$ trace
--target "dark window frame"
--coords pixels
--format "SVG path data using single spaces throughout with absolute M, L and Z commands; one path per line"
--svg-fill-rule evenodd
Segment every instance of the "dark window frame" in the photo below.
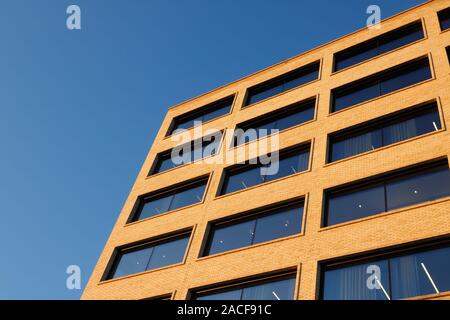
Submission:
M 254 220 L 275 214 L 279 211 L 285 209 L 287 210 L 301 205 L 303 209 L 303 213 L 300 226 L 301 229 L 299 233 L 287 237 L 299 236 L 304 233 L 304 228 L 306 205 L 306 195 L 289 200 L 280 202 L 259 208 L 254 209 L 208 222 L 207 228 L 203 238 L 203 242 L 200 251 L 199 258 L 209 257 L 229 252 L 235 250 L 239 250 L 274 241 L 277 241 L 286 237 L 278 238 L 269 241 L 254 243 L 248 246 L 239 247 L 239 248 L 214 254 L 206 254 L 210 249 L 213 239 L 211 236 L 214 228 L 218 226 L 222 227 L 230 226 Z
M 233 138 L 230 147 L 231 149 L 240 147 L 262 139 L 267 138 L 271 136 L 271 134 L 258 138 L 255 140 L 249 141 L 242 144 L 237 145 L 237 138 L 235 134 L 236 130 L 239 129 L 245 130 L 254 128 L 254 127 L 265 123 L 269 120 L 273 121 L 282 119 L 293 111 L 299 111 L 306 110 L 313 105 L 314 111 L 314 115 L 312 119 L 298 124 L 294 126 L 280 130 L 279 133 L 281 133 L 297 127 L 303 125 L 316 121 L 317 115 L 317 106 L 318 100 L 317 96 L 315 96 L 289 105 L 262 115 L 242 122 L 237 124 L 234 129 Z
M 135 203 L 127 221 L 126 224 L 129 224 L 142 221 L 170 213 L 179 210 L 202 204 L 203 203 L 208 190 L 208 187 L 210 179 L 210 175 L 206 175 L 198 177 L 178 183 L 174 185 L 151 192 L 145 194 L 138 197 Z M 178 208 L 171 210 L 143 219 L 139 219 L 140 214 L 143 207 L 148 201 L 147 200 L 151 199 L 156 200 L 163 197 L 177 194 L 179 190 L 184 190 L 192 188 L 203 184 L 205 185 L 205 190 L 203 194 L 202 201 L 183 207 Z
M 109 281 L 124 278 L 130 276 L 164 268 L 181 264 L 185 262 L 194 230 L 192 227 L 190 228 L 184 229 L 143 240 L 129 244 L 116 247 L 113 251 L 106 268 L 101 279 L 101 282 Z M 167 265 L 159 268 L 146 270 L 145 271 L 115 278 L 113 276 L 120 262 L 120 258 L 124 253 L 137 251 L 141 249 L 145 249 L 151 247 L 153 247 L 174 241 L 178 240 L 188 238 L 186 249 L 182 260 L 180 263 Z
M 358 135 L 371 132 L 378 129 L 382 129 L 387 126 L 394 124 L 400 120 L 409 119 L 415 115 L 419 115 L 426 112 L 434 109 L 438 112 L 441 128 L 433 133 L 440 132 L 445 128 L 442 116 L 442 111 L 438 100 L 432 100 L 398 111 L 359 124 L 328 134 L 327 153 L 327 164 L 331 164 L 374 151 L 393 145 L 407 141 L 424 135 L 420 135 L 397 142 L 393 144 L 384 145 L 373 150 L 347 157 L 332 162 L 332 153 L 333 143 Z
M 288 177 L 299 174 L 304 173 L 309 171 L 311 167 L 312 149 L 313 146 L 312 139 L 294 146 L 288 147 L 284 149 L 278 150 L 280 160 L 284 157 L 288 157 L 293 154 L 299 152 L 308 150 L 309 154 L 308 164 L 308 168 L 305 170 L 294 174 L 281 177 L 274 180 L 263 182 L 259 184 L 249 187 L 245 189 L 241 189 L 233 192 L 221 194 L 226 183 L 226 179 L 230 172 L 235 173 L 245 172 L 246 171 L 261 166 L 259 162 L 255 164 L 248 163 L 256 159 L 254 158 L 249 160 L 246 160 L 244 164 L 236 164 L 229 167 L 223 169 L 218 189 L 215 196 L 219 198 L 230 195 L 264 185 L 275 182 Z M 259 156 L 255 158 L 257 159 L 258 161 Z
M 323 192 L 323 199 L 321 223 L 321 228 L 325 229 L 339 225 L 350 223 L 362 219 L 370 218 L 404 209 L 410 207 L 429 202 L 433 200 L 422 202 L 398 208 L 388 211 L 386 197 L 386 186 L 389 181 L 394 181 L 399 178 L 404 178 L 414 176 L 419 173 L 421 173 L 441 167 L 445 166 L 450 170 L 449 160 L 446 156 L 394 170 L 358 180 L 341 185 L 326 189 Z M 364 217 L 342 222 L 336 224 L 328 225 L 328 221 L 329 199 L 330 195 L 342 194 L 346 194 L 356 190 L 363 190 L 378 184 L 383 184 L 384 189 L 385 211 Z
M 233 110 L 236 100 L 237 94 L 233 94 L 228 96 L 188 112 L 172 118 L 171 122 L 165 136 L 167 138 L 173 135 L 178 122 L 183 121 L 188 121 L 188 119 L 194 119 L 200 115 L 209 114 L 207 113 L 213 112 L 220 109 L 230 103 L 230 109 L 228 113 L 206 121 L 201 123 L 203 124 L 231 114 Z M 190 130 L 196 126 L 192 126 L 185 130 Z
M 381 71 L 376 73 L 331 89 L 331 95 L 329 111 L 330 114 L 335 114 L 355 107 L 387 96 L 423 83 L 435 79 L 435 75 L 431 56 L 427 54 Z M 387 93 L 382 93 L 382 82 L 394 77 L 397 75 L 409 70 L 413 70 L 418 65 L 425 62 L 426 61 L 429 67 L 431 76 L 430 78 Z M 335 103 L 336 95 L 342 95 L 342 93 L 347 93 L 356 92 L 358 88 L 363 88 L 370 84 L 375 84 L 375 82 L 379 89 L 379 95 L 346 107 L 336 110 Z
M 218 283 L 212 284 L 198 288 L 189 289 L 188 300 L 196 300 L 195 298 L 207 295 L 215 294 L 229 291 L 243 289 L 255 285 L 264 284 L 280 280 L 291 279 L 291 278 L 295 279 L 295 287 L 293 300 L 296 300 L 298 293 L 299 280 L 297 267 L 293 268 L 291 267 L 284 270 L 278 270 L 266 273 L 255 275 Z
M 352 46 L 337 52 L 333 54 L 333 74 L 343 71 L 367 62 L 378 57 L 385 55 L 392 52 L 414 44 L 421 41 L 425 40 L 427 38 L 422 18 L 414 21 L 385 33 Z M 373 56 L 360 62 L 355 63 L 349 66 L 337 70 L 337 62 L 340 55 L 347 56 L 351 56 L 352 54 L 360 52 L 361 49 L 370 48 L 373 44 L 377 49 L 381 43 L 389 43 L 389 40 L 395 39 L 395 36 L 405 31 L 409 31 L 410 29 L 414 29 L 414 27 L 419 27 L 419 24 L 421 30 L 423 34 L 423 38 L 414 41 L 396 48 Z
M 437 14 L 439 22 L 440 30 L 441 32 L 445 32 L 449 30 L 450 30 L 450 28 L 444 29 L 442 23 L 442 19 L 450 19 L 450 7 L 446 8 L 437 12 Z
M 180 148 L 190 144 L 191 150 L 192 151 L 194 150 L 194 146 L 198 143 L 213 136 L 219 133 L 221 134 L 220 142 L 219 140 L 218 145 L 218 152 L 214 154 L 181 164 L 167 170 L 155 172 L 161 162 L 161 159 L 166 156 L 171 154 L 173 148 L 163 151 L 157 154 L 154 160 L 150 170 L 147 176 L 148 177 L 154 176 L 160 174 L 176 169 L 180 168 L 185 165 L 192 164 L 198 161 L 213 157 L 220 154 L 221 148 L 224 141 L 224 130 L 220 130 L 216 132 L 186 143 L 180 146 Z
M 423 240 L 415 241 L 404 244 L 396 245 L 388 247 L 352 254 L 330 259 L 323 260 L 318 262 L 319 268 L 319 273 L 318 271 L 319 279 L 318 278 L 319 285 L 315 296 L 320 300 L 323 300 L 325 276 L 324 278 L 325 271 L 338 269 L 365 263 L 369 263 L 381 260 L 399 257 L 407 255 L 446 247 L 450 245 L 450 240 L 447 235 L 443 237 L 439 237 Z
M 246 89 L 246 92 L 242 109 L 247 108 L 263 101 L 274 98 L 274 97 L 288 92 L 292 90 L 297 89 L 304 86 L 321 79 L 321 70 L 322 62 L 320 59 L 315 61 L 299 67 L 295 69 L 262 82 Z M 305 83 L 293 88 L 286 90 L 281 91 L 280 93 L 276 94 L 255 102 L 250 103 L 250 98 L 254 93 L 252 92 L 257 91 L 255 92 L 259 93 L 270 90 L 272 88 L 282 85 L 291 80 L 303 74 L 306 74 L 316 69 L 317 67 L 317 79 Z

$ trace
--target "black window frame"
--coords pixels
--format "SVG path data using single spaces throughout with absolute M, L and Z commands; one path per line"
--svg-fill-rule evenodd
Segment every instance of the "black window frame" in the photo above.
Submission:
M 449 64 L 450 64 L 450 46 L 446 47 L 446 52 Z
M 450 30 L 450 28 L 444 29 L 442 24 L 442 20 L 445 19 L 450 19 L 450 7 L 447 8 L 442 10 L 438 11 L 437 14 L 439 22 L 439 24 L 441 32 L 446 32 L 444 31 Z
M 128 219 L 126 224 L 142 221 L 151 218 L 166 214 L 174 211 L 179 210 L 193 206 L 202 204 L 206 195 L 209 183 L 210 175 L 206 175 L 199 177 L 195 178 L 170 186 L 139 196 L 135 202 L 134 206 Z M 143 206 L 148 202 L 147 200 L 151 199 L 156 200 L 163 197 L 177 194 L 179 190 L 184 190 L 196 187 L 205 184 L 205 189 L 203 195 L 202 201 L 186 206 L 164 212 L 155 215 L 144 219 L 139 219 Z
M 367 251 L 361 253 L 353 254 L 325 260 L 319 262 L 319 283 L 317 295 L 319 300 L 323 300 L 325 280 L 324 275 L 326 271 L 339 269 L 360 264 L 369 263 L 381 260 L 399 257 L 410 254 L 418 253 L 450 246 L 450 238 L 447 236 L 435 238 L 428 239 L 417 242 L 413 242 Z
M 170 264 L 166 266 L 160 267 L 164 268 L 184 263 L 189 249 L 189 246 L 193 232 L 193 228 L 188 228 L 150 238 L 148 239 L 125 245 L 117 247 L 114 249 L 107 266 L 105 270 L 101 279 L 101 282 L 118 279 L 154 270 L 158 270 L 159 268 L 146 270 L 142 272 L 135 273 L 115 278 L 114 275 L 120 262 L 120 259 L 124 253 L 137 251 L 140 249 L 144 249 L 168 243 L 182 239 L 187 238 L 187 244 L 182 261 L 182 262 L 175 264 Z
M 422 20 L 420 19 L 390 31 L 355 45 L 337 52 L 333 56 L 333 73 L 339 72 L 353 67 L 360 64 L 367 62 L 367 61 L 381 56 L 413 44 L 419 41 L 426 39 L 426 36 Z M 389 43 L 389 40 L 395 39 L 396 36 L 405 32 L 413 29 L 419 26 L 423 34 L 422 38 L 396 48 L 373 56 L 360 62 L 355 63 L 349 66 L 343 68 L 337 69 L 337 65 L 339 56 L 351 56 L 352 54 L 359 53 L 361 49 L 369 48 L 373 47 L 378 48 L 381 42 L 382 44 Z
M 277 179 L 261 183 L 250 187 L 245 189 L 241 189 L 233 192 L 227 193 L 222 193 L 223 189 L 226 184 L 227 177 L 230 172 L 237 173 L 244 172 L 253 168 L 261 167 L 262 166 L 259 162 L 259 155 L 256 159 L 258 164 L 250 164 L 255 158 L 246 161 L 242 164 L 236 164 L 224 169 L 220 181 L 219 186 L 216 193 L 216 197 L 221 197 L 225 196 L 246 190 L 256 187 L 265 185 L 272 182 L 294 175 L 294 174 L 290 175 L 284 176 Z M 311 166 L 312 144 L 311 140 L 298 144 L 278 151 L 280 160 L 285 157 L 288 157 L 293 154 L 308 150 L 309 153 L 308 168 L 303 171 L 295 173 L 295 174 L 299 174 L 305 172 L 309 170 Z
M 181 121 L 187 121 L 190 119 L 194 119 L 201 115 L 208 114 L 220 109 L 228 104 L 230 104 L 229 112 L 225 114 L 201 123 L 203 124 L 207 122 L 213 121 L 221 117 L 226 116 L 231 114 L 236 98 L 237 94 L 233 94 L 226 97 L 220 99 L 211 103 L 175 117 L 172 120 L 165 137 L 169 137 L 174 134 L 175 129 L 176 131 L 177 124 Z M 188 131 L 196 126 L 193 126 L 186 129 Z
M 236 148 L 267 137 L 270 137 L 270 134 L 252 141 L 247 142 L 243 144 L 237 144 L 237 140 L 238 138 L 235 133 L 238 129 L 246 130 L 254 128 L 256 126 L 272 121 L 283 119 L 287 115 L 288 115 L 292 112 L 300 111 L 309 109 L 312 106 L 314 110 L 314 115 L 312 119 L 298 124 L 292 127 L 287 128 L 279 131 L 280 133 L 286 130 L 302 125 L 309 123 L 316 120 L 317 110 L 317 97 L 312 97 L 295 103 L 279 109 L 248 120 L 237 124 L 234 130 L 233 138 L 231 143 L 230 148 Z
M 232 250 L 222 252 L 213 254 L 208 254 L 212 244 L 213 238 L 212 236 L 214 228 L 218 226 L 223 227 L 230 226 L 254 220 L 275 214 L 282 210 L 288 210 L 295 207 L 303 207 L 303 212 L 300 227 L 300 232 L 291 236 L 297 236 L 303 234 L 304 230 L 305 206 L 306 202 L 305 195 L 297 198 L 273 204 L 241 213 L 232 216 L 228 216 L 224 218 L 208 222 L 207 228 L 203 238 L 204 240 L 200 252 L 199 258 L 211 256 L 228 252 Z M 237 248 L 233 250 L 238 250 L 273 241 L 283 238 L 275 238 L 277 239 L 262 242 L 254 243 L 250 245 Z
M 295 279 L 295 288 L 299 287 L 298 278 L 298 272 L 296 268 L 288 268 L 285 270 L 279 270 L 263 274 L 255 275 L 250 276 L 229 281 L 221 282 L 198 288 L 189 289 L 188 300 L 194 300 L 198 297 L 220 293 L 229 291 L 242 289 L 256 285 L 264 284 L 272 282 L 279 281 L 287 279 Z M 296 300 L 296 293 L 294 289 L 294 295 L 293 300 Z
M 224 130 L 220 130 L 213 133 L 209 134 L 203 137 L 191 141 L 184 144 L 179 147 L 182 148 L 187 145 L 190 145 L 192 152 L 194 149 L 194 145 L 195 147 L 197 143 L 201 142 L 207 145 L 203 145 L 202 144 L 202 148 L 211 143 L 210 141 L 203 141 L 215 135 L 220 133 L 221 137 L 218 143 L 217 153 L 191 161 L 181 164 L 169 169 L 162 171 L 156 171 L 162 161 L 164 161 L 167 156 L 171 154 L 173 148 L 161 152 L 157 154 L 154 160 L 150 170 L 148 174 L 148 177 L 163 173 L 180 167 L 185 165 L 194 163 L 200 160 L 204 160 L 204 159 L 218 155 L 220 152 L 224 138 Z
M 416 105 L 381 117 L 334 132 L 328 135 L 327 164 L 331 164 L 340 161 L 366 153 L 366 152 L 343 158 L 338 160 L 332 161 L 333 142 L 344 140 L 353 136 L 371 132 L 378 129 L 382 129 L 387 126 L 393 124 L 402 119 L 408 119 L 412 117 L 435 109 L 438 113 L 441 127 L 437 132 L 442 131 L 444 126 L 440 107 L 437 100 L 433 100 Z M 420 135 L 398 142 L 399 143 L 422 136 L 424 135 Z M 374 151 L 393 144 L 384 145 L 384 141 L 382 147 L 374 149 Z
M 356 220 L 374 217 L 387 213 L 418 205 L 419 204 L 436 200 L 431 200 L 409 205 L 391 210 L 388 211 L 386 197 L 387 199 L 386 186 L 389 181 L 394 181 L 398 178 L 403 178 L 416 176 L 418 174 L 441 167 L 445 167 L 450 170 L 449 161 L 447 157 L 442 157 L 440 158 L 406 167 L 355 181 L 323 190 L 323 199 L 321 224 L 321 228 L 327 228 L 343 224 L 350 223 Z M 328 222 L 329 199 L 330 195 L 343 194 L 347 194 L 357 190 L 362 190 L 376 185 L 379 184 L 383 184 L 384 189 L 385 211 L 367 216 L 346 221 L 335 224 L 329 225 Z
M 354 81 L 335 88 L 331 89 L 331 95 L 329 113 L 332 114 L 346 110 L 373 100 L 381 98 L 394 93 L 434 79 L 434 72 L 429 54 L 422 56 L 397 65 L 360 79 Z M 401 73 L 411 70 L 418 66 L 425 63 L 426 61 L 430 71 L 430 78 L 387 93 L 382 93 L 381 89 L 383 81 L 385 81 Z M 336 110 L 335 102 L 336 96 L 342 93 L 359 91 L 356 88 L 364 88 L 366 85 L 376 83 L 379 88 L 379 94 L 376 96 L 352 105 L 346 106 L 338 110 Z
M 297 68 L 293 70 L 283 74 L 267 80 L 251 87 L 247 88 L 243 106 L 243 108 L 249 107 L 261 102 L 272 98 L 276 96 L 306 85 L 318 80 L 320 80 L 321 74 L 321 60 L 317 60 Z M 317 67 L 317 78 L 309 82 L 304 83 L 296 87 L 283 91 L 279 93 L 258 101 L 250 103 L 251 96 L 262 92 L 270 90 L 272 88 L 285 84 L 285 83 L 310 72 L 314 71 Z M 253 92 L 256 91 L 256 93 Z

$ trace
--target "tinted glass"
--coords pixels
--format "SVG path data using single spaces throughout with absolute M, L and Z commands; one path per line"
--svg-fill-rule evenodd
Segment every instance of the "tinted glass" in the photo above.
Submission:
M 314 105 L 310 105 L 309 107 L 291 114 L 282 118 L 278 119 L 276 123 L 276 128 L 280 130 L 280 131 L 297 125 L 313 119 L 314 117 Z
M 361 45 L 356 48 L 350 48 L 350 50 L 336 55 L 335 62 L 335 72 L 340 70 L 362 62 L 378 55 L 377 41 L 372 41 L 368 43 Z
M 204 184 L 191 188 L 187 189 L 178 193 L 174 194 L 174 197 L 169 210 L 173 210 L 190 205 L 201 202 L 202 200 L 206 185 Z
M 147 269 L 147 265 L 149 261 L 153 251 L 153 247 L 148 247 L 143 249 L 132 251 L 126 252 L 119 254 L 118 259 L 117 265 L 113 274 L 112 278 L 116 278 L 145 271 Z
M 243 290 L 242 300 L 294 300 L 295 278 L 290 278 L 288 279 L 274 281 L 245 288 Z
M 293 154 L 285 157 L 281 157 L 278 163 L 279 167 L 276 174 L 270 174 L 266 175 L 266 173 L 273 173 L 271 169 L 265 170 L 263 171 L 263 175 L 264 181 L 270 181 L 274 180 L 300 172 L 304 171 L 308 169 L 309 157 L 309 151 L 307 150 L 299 154 Z
M 342 159 L 366 152 L 372 150 L 374 150 L 382 146 L 382 133 L 381 129 L 375 129 L 375 130 L 346 138 L 337 140 L 336 142 L 332 142 L 332 147 L 331 151 L 332 157 L 332 161 L 336 161 Z
M 158 199 L 152 200 L 151 200 L 142 205 L 138 216 L 138 220 L 144 219 L 150 217 L 166 212 L 170 210 L 170 206 L 173 199 L 173 195 L 169 195 Z
M 313 81 L 317 79 L 318 79 L 318 66 L 317 69 L 314 69 L 309 71 L 305 73 L 302 73 L 291 79 L 289 79 L 284 83 L 283 87 L 283 91 L 287 91 L 294 88 L 298 87 L 302 85 Z
M 409 28 L 400 30 L 400 32 L 393 34 L 388 38 L 379 40 L 378 54 L 382 54 L 393 50 L 399 48 L 408 44 L 424 38 L 423 30 L 421 25 L 423 24 L 419 23 Z
M 217 253 L 228 251 L 234 249 L 251 245 L 253 240 L 255 230 L 255 226 L 256 220 L 249 221 L 233 225 L 230 225 L 222 227 L 218 227 L 213 230 L 211 236 L 211 243 L 207 255 L 211 255 Z
M 303 213 L 303 205 L 295 208 L 286 209 L 279 212 L 262 217 L 257 220 L 254 239 L 252 243 L 259 243 L 292 235 L 297 234 L 301 232 L 301 228 Z
M 185 237 L 180 239 L 179 239 L 158 245 L 155 246 L 149 262 L 146 270 L 154 269 L 182 262 L 188 243 L 189 237 Z
M 380 213 L 385 211 L 385 207 L 384 186 L 382 184 L 365 188 L 367 189 L 357 190 L 339 194 L 331 195 L 328 197 L 327 216 L 327 225 L 332 225 L 365 217 Z
M 444 31 L 450 28 L 450 8 L 442 11 L 438 14 L 442 31 Z
M 238 289 L 236 290 L 232 290 L 224 292 L 217 293 L 200 296 L 195 297 L 195 300 L 241 300 L 242 294 L 242 289 Z
M 271 97 L 283 92 L 283 84 L 279 84 L 272 87 L 267 87 L 256 90 L 255 90 L 249 94 L 249 96 L 247 100 L 247 105 L 253 104 L 255 103 Z
M 429 201 L 444 197 L 450 195 L 450 172 L 448 167 L 442 167 L 418 174 L 389 181 L 386 186 L 387 190 L 387 206 L 388 210 L 391 210 L 422 202 Z
M 386 94 L 409 86 L 423 81 L 431 78 L 431 71 L 429 67 L 428 61 L 426 62 L 422 62 L 417 64 L 413 67 L 405 69 L 394 74 L 390 74 L 382 79 L 381 84 L 381 94 Z
M 388 260 L 381 260 L 363 264 L 350 266 L 332 270 L 328 270 L 324 272 L 322 295 L 322 299 L 327 300 L 388 300 L 381 287 L 385 289 L 386 293 L 390 296 L 389 276 Z M 375 275 L 380 283 L 376 282 Z
M 260 184 L 264 182 L 264 178 L 261 175 L 261 168 L 254 166 L 244 171 L 232 172 L 231 171 L 225 182 L 222 194 L 226 194 L 251 187 Z
M 336 91 L 333 95 L 334 102 L 334 106 L 333 111 L 338 111 L 350 106 L 358 104 L 376 97 L 380 95 L 380 89 L 378 81 L 372 81 L 355 87 L 350 90 Z

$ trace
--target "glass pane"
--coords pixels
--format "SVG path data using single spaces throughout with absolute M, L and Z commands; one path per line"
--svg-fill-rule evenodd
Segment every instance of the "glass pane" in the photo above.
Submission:
M 273 173 L 272 170 L 263 170 L 264 178 L 265 181 L 272 181 L 276 179 L 304 171 L 308 169 L 309 159 L 309 151 L 301 151 L 301 153 L 291 155 L 287 157 L 281 157 L 279 161 L 279 166 L 278 171 L 274 174 L 266 175 L 266 172 Z M 272 163 L 270 164 L 273 166 L 276 164 Z M 275 167 L 271 168 L 274 169 Z
M 196 297 L 195 300 L 241 300 L 242 290 L 243 289 L 239 289 L 237 290 L 232 290 L 218 293 L 205 295 Z
M 325 271 L 324 276 L 322 298 L 325 300 L 388 300 L 382 288 L 386 291 L 387 295 L 390 296 L 389 277 L 388 264 L 387 260 L 381 260 L 370 263 L 362 264 L 344 267 L 338 269 Z
M 428 286 L 422 285 L 423 287 L 428 288 L 431 283 L 430 279 L 426 275 L 425 269 L 427 270 L 431 278 L 439 291 L 442 292 L 450 291 L 450 278 L 449 274 L 450 266 L 450 246 L 445 248 L 440 248 L 417 254 L 417 259 L 423 272 L 421 274 L 423 279 L 425 273 L 427 285 Z M 436 293 L 433 289 L 431 293 Z M 424 266 L 420 265 L 423 263 Z
M 339 55 L 336 56 L 335 65 L 335 70 L 338 71 L 369 59 L 377 55 L 378 54 L 378 50 L 375 42 L 371 42 L 363 46 L 359 46 Z
M 308 109 L 301 110 L 279 119 L 276 122 L 276 128 L 280 130 L 280 131 L 297 125 L 313 119 L 314 117 L 314 106 L 310 107 L 306 108 Z
M 381 93 L 386 94 L 406 87 L 420 82 L 431 78 L 431 72 L 429 66 L 428 61 L 417 64 L 410 68 L 397 72 L 394 74 L 386 76 L 381 82 Z
M 331 195 L 328 197 L 327 218 L 327 225 L 332 225 L 365 217 L 380 213 L 385 211 L 384 190 L 384 186 L 380 184 L 372 186 L 366 189 L 358 190 L 341 194 Z
M 217 118 L 221 116 L 229 113 L 231 109 L 231 103 L 229 103 L 217 109 L 216 109 L 204 114 L 204 115 L 202 118 L 203 122 L 204 122 Z
M 163 213 L 169 211 L 170 207 L 170 205 L 173 199 L 173 195 L 170 195 L 165 197 L 149 201 L 144 204 L 138 216 L 139 220 L 143 219 Z
M 382 141 L 381 128 L 373 131 L 350 137 L 346 139 L 335 142 L 332 142 L 332 161 L 335 161 L 376 149 L 382 146 Z
M 437 109 L 434 110 L 426 113 L 416 117 L 415 119 L 416 121 L 417 135 L 420 135 L 435 131 L 437 131 L 441 129 L 441 124 L 438 111 L 437 112 Z
M 254 93 L 252 92 L 253 90 L 250 91 L 249 96 L 247 100 L 247 105 L 253 104 L 260 101 L 278 94 L 282 92 L 283 90 L 283 84 L 279 84 L 273 87 L 272 86 L 257 90 L 254 90 Z
M 162 244 L 160 244 L 155 246 L 149 263 L 147 267 L 147 270 L 153 269 L 182 262 L 188 243 L 189 237 L 186 237 Z
M 371 99 L 380 96 L 380 89 L 378 81 L 377 81 L 366 84 L 357 86 L 351 90 L 347 90 L 342 92 L 336 92 L 333 96 L 334 103 L 333 104 L 333 111 L 338 111 L 351 106 Z
M 242 300 L 294 300 L 295 282 L 295 278 L 288 278 L 290 279 L 285 279 L 266 283 L 245 288 L 243 290 Z
M 125 252 L 120 255 L 118 263 L 113 275 L 111 278 L 116 278 L 145 271 L 154 247 L 148 247 L 143 249 L 133 251 Z
M 315 80 L 318 79 L 318 68 L 316 69 L 308 72 L 297 76 L 294 78 L 290 79 L 286 81 L 283 87 L 283 91 L 287 91 Z
M 253 243 L 259 243 L 293 235 L 301 232 L 301 228 L 303 213 L 303 206 L 293 208 L 285 209 L 282 211 L 265 216 L 258 219 L 256 224 L 255 235 Z
M 226 180 L 222 194 L 225 194 L 244 189 L 257 185 L 264 182 L 261 176 L 261 167 L 253 167 L 245 171 L 234 173 L 230 173 Z
M 173 168 L 177 166 L 172 161 L 170 154 L 169 155 L 160 157 L 154 171 L 154 173 L 158 173 L 166 171 Z
M 211 236 L 211 242 L 210 247 L 206 255 L 210 255 L 235 249 L 251 245 L 255 229 L 255 224 L 256 220 L 249 221 L 233 225 L 223 227 L 219 227 L 213 230 Z
M 441 26 L 441 30 L 444 31 L 450 28 L 450 9 L 447 9 L 439 13 L 439 18 Z
M 174 210 L 183 207 L 198 203 L 202 201 L 203 195 L 205 190 L 206 184 L 202 184 L 202 185 L 197 186 L 180 192 L 175 194 L 172 202 L 170 206 L 170 210 Z
M 388 210 L 399 208 L 414 204 L 437 199 L 450 195 L 450 170 L 445 166 L 419 173 L 413 175 L 392 180 L 387 183 L 387 206 Z
M 202 121 L 202 116 L 200 115 L 196 117 L 192 119 L 192 118 L 184 120 L 181 120 L 177 121 L 172 132 L 176 130 L 183 129 L 188 129 L 193 127 L 196 121 L 197 122 Z
M 421 24 L 418 24 L 413 27 L 406 30 L 403 30 L 394 36 L 390 36 L 386 41 L 380 41 L 379 48 L 379 55 L 393 50 L 423 38 L 424 36 Z

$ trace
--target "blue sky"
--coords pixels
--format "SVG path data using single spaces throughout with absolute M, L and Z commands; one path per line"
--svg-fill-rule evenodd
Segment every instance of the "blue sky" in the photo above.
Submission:
M 0 0 L 0 139 L 2 150 L 0 161 L 0 250 L 0 299 L 79 299 L 82 290 L 66 290 L 66 267 L 73 264 L 81 266 L 84 287 L 150 147 L 168 107 L 363 27 L 367 18 L 366 9 L 371 4 L 379 4 L 384 18 L 423 2 L 419 0 L 348 0 L 344 1 L 324 0 L 309 1 L 303 0 L 213 0 L 70 0 Z M 66 8 L 71 4 L 80 5 L 82 12 L 82 30 L 69 31 L 66 27 Z

